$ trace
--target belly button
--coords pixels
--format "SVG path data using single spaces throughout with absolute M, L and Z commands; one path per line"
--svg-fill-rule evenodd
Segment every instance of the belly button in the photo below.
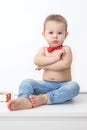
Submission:
M 51 78 L 51 80 L 56 80 L 53 78 Z

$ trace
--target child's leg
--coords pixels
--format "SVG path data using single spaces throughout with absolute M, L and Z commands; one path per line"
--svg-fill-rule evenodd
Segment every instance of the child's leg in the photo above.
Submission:
M 19 90 L 19 94 L 18 97 L 20 97 L 16 100 L 11 100 L 8 105 L 8 107 L 10 110 L 19 109 L 25 109 L 39 106 L 45 104 L 55 104 L 64 102 L 71 99 L 79 94 L 79 85 L 75 82 L 72 81 L 68 82 L 56 82 L 42 81 L 28 80 L 24 80 L 20 86 Z
M 49 88 L 51 85 L 52 90 L 49 92 L 45 94 L 35 95 L 31 95 L 30 98 L 29 98 L 32 103 L 32 106 L 35 107 L 45 104 L 55 104 L 62 103 L 66 101 L 71 100 L 71 99 L 79 94 L 79 85 L 75 82 L 71 81 L 69 82 L 61 82 L 57 83 L 53 82 L 50 84 L 49 83 Z
M 45 81 L 41 81 L 29 79 L 26 80 L 23 80 L 19 87 L 19 92 L 18 97 L 24 97 L 29 98 L 30 95 L 37 95 L 42 94 L 46 94 L 46 93 L 56 89 L 56 85 L 58 89 L 60 86 L 61 85 L 57 82 Z
M 47 93 L 48 95 L 48 100 L 47 104 L 55 104 L 62 103 L 66 101 L 70 100 L 79 94 L 80 87 L 79 86 L 76 82 L 70 81 L 71 82 L 67 82 L 61 83 L 61 87 L 57 89 Z
M 46 94 L 40 94 L 38 95 L 31 95 L 29 98 L 32 104 L 32 107 L 37 107 L 42 105 L 47 104 L 48 100 L 48 95 Z
M 36 83 L 37 82 L 35 82 L 32 80 L 23 80 L 19 87 L 19 91 L 18 98 L 14 100 L 14 99 L 9 101 L 8 104 L 8 109 L 11 110 L 15 110 L 28 109 L 33 107 L 31 101 L 29 100 L 29 96 L 33 94 L 34 94 L 34 87 Z
M 8 103 L 8 109 L 13 110 L 27 109 L 41 105 L 46 103 L 47 102 L 45 97 L 44 95 L 42 96 L 37 94 L 45 93 L 49 90 L 51 89 L 49 87 L 48 89 L 43 85 L 47 84 L 43 81 L 38 81 L 29 79 L 27 80 L 23 80 L 19 87 L 19 91 L 18 98 L 15 100 L 10 100 Z M 29 99 L 30 95 L 32 95 L 34 96 L 32 97 L 36 97 L 33 95 L 36 95 L 37 95 L 39 96 L 35 98 L 30 99 L 32 98 Z M 34 99 L 34 103 L 35 101 L 34 106 L 32 100 Z
M 23 97 L 24 97 L 28 98 L 30 95 L 35 94 L 36 94 L 36 93 L 35 89 L 38 85 L 37 81 L 30 79 L 27 79 L 23 80 L 19 87 L 19 89 L 18 98 Z
M 11 100 L 8 102 L 8 109 L 12 111 L 15 110 L 29 109 L 33 107 L 32 104 L 29 99 L 25 98 L 26 97 L 22 97 L 17 99 Z

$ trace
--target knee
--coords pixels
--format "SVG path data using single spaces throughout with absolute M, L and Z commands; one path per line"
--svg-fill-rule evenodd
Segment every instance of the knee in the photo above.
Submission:
M 73 93 L 76 95 L 78 95 L 80 91 L 80 87 L 78 83 L 73 81 L 72 84 L 73 88 L 72 86 L 73 90 Z
M 21 83 L 19 87 L 21 90 L 21 88 L 25 88 L 29 86 L 29 84 L 33 81 L 30 79 L 24 79 Z

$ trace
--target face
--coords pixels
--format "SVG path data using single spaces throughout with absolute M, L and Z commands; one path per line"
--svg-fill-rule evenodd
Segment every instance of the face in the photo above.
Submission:
M 44 37 L 49 45 L 50 46 L 54 47 L 62 45 L 67 35 L 67 32 L 65 30 L 65 24 L 60 22 L 59 23 L 55 21 L 48 21 L 46 24 L 45 29 L 46 30 L 42 33 Z

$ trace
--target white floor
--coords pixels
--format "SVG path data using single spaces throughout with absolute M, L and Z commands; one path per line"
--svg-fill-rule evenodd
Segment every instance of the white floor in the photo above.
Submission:
M 69 101 L 63 104 L 53 105 L 49 105 L 39 106 L 41 107 L 25 110 L 13 111 L 12 112 L 8 110 L 7 105 L 7 103 L 5 102 L 1 102 L 0 105 L 0 116 L 13 116 L 11 115 L 16 116 L 87 116 L 87 94 L 80 94 L 71 101 Z
M 8 128 L 9 130 L 12 129 L 13 126 L 16 130 L 18 126 L 21 130 L 22 130 L 28 127 L 30 127 L 31 130 L 37 129 L 40 130 L 48 129 L 53 130 L 58 130 L 58 128 L 60 128 L 59 130 L 65 130 L 65 127 L 68 130 L 78 130 L 76 129 L 83 130 L 87 130 L 87 94 L 80 94 L 71 101 L 69 101 L 63 104 L 53 105 L 49 105 L 39 106 L 41 107 L 25 110 L 13 111 L 9 111 L 7 108 L 7 103 L 0 103 L 0 128 L 2 128 L 4 130 Z

